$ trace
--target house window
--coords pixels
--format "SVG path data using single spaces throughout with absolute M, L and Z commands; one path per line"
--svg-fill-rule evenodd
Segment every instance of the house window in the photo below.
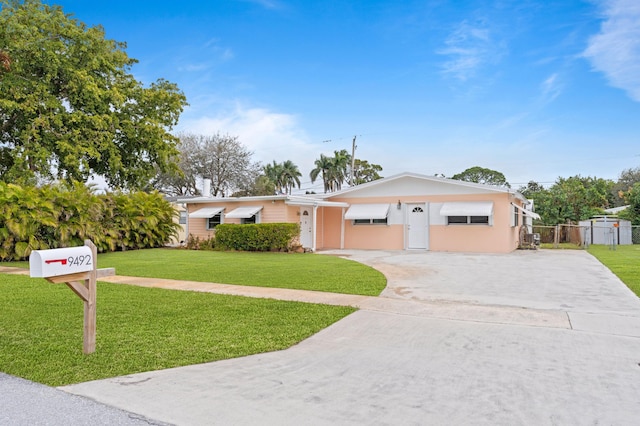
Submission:
M 258 215 L 257 214 L 247 218 L 241 218 L 241 224 L 254 224 L 259 223 L 258 219 Z
M 387 225 L 388 221 L 386 217 L 385 218 L 377 219 L 357 219 L 353 220 L 353 224 L 356 225 L 367 225 L 378 224 L 382 224 Z
M 450 225 L 489 225 L 489 216 L 447 216 L 447 224 Z
M 207 230 L 212 230 L 218 225 L 223 223 L 222 214 L 223 213 L 219 213 L 207 219 Z
M 515 227 L 519 225 L 519 210 L 514 204 L 513 209 L 513 226 Z
M 180 211 L 179 222 L 180 225 L 185 225 L 187 222 L 187 211 Z

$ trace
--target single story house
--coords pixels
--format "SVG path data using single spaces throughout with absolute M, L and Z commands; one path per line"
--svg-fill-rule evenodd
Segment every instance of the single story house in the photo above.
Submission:
M 307 195 L 283 195 L 221 198 L 203 197 L 180 200 L 185 204 L 187 212 L 186 233 L 205 238 L 212 236 L 217 225 L 223 223 L 264 223 L 291 222 L 300 224 L 300 244 L 311 250 L 342 249 L 420 250 L 463 252 L 506 253 L 518 248 L 526 216 L 539 218 L 536 214 L 527 209 L 528 202 L 524 196 L 511 189 L 411 173 L 403 173 L 331 193 Z

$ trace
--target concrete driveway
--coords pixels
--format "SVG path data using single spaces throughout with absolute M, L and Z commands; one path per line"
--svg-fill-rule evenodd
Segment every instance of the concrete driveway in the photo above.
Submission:
M 340 251 L 342 255 L 376 267 L 386 274 L 390 282 L 381 299 L 363 301 L 361 310 L 288 350 L 217 362 L 72 385 L 62 389 L 153 419 L 181 425 L 276 424 L 344 425 L 355 424 L 399 425 L 446 424 L 637 424 L 640 414 L 640 302 L 616 277 L 584 251 L 544 251 L 518 252 L 507 255 L 473 255 L 444 253 Z

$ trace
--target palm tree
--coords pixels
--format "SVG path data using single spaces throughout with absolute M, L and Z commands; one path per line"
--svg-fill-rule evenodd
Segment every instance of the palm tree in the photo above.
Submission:
M 330 188 L 329 183 L 330 171 L 333 167 L 333 157 L 328 157 L 323 154 L 321 154 L 319 159 L 316 159 L 314 163 L 316 167 L 311 170 L 310 174 L 311 182 L 314 183 L 318 176 L 322 175 L 325 194 Z
M 351 155 L 344 149 L 340 151 L 334 151 L 333 163 L 331 168 L 330 177 L 330 185 L 333 191 L 340 190 L 342 185 L 347 178 L 349 168 L 351 160 Z
M 302 175 L 297 166 L 292 161 L 288 160 L 281 164 L 282 169 L 281 172 L 281 181 L 284 187 L 290 195 L 295 184 L 299 189 L 301 184 L 299 179 Z
M 263 171 L 266 177 L 274 184 L 277 193 L 282 193 L 283 191 L 284 184 L 282 180 L 283 170 L 283 165 L 278 163 L 274 159 L 272 164 L 268 164 L 263 167 Z

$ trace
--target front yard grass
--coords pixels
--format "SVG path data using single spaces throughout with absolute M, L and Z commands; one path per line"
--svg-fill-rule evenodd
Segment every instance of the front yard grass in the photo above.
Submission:
M 172 279 L 267 287 L 322 291 L 329 292 L 376 296 L 386 287 L 386 279 L 382 273 L 368 266 L 335 256 L 311 254 L 198 251 L 180 249 L 163 248 L 98 254 L 98 268 L 115 267 L 117 275 Z M 28 262 L 9 262 L 0 265 L 28 268 Z
M 595 257 L 621 279 L 634 293 L 640 297 L 640 245 L 617 245 L 613 251 L 609 245 L 591 245 L 588 250 Z
M 56 386 L 140 372 L 214 361 L 288 348 L 353 312 L 353 308 L 313 304 L 138 287 L 98 282 L 96 352 L 90 355 L 82 355 L 83 303 L 64 284 L 52 285 L 43 280 L 2 273 L 0 281 L 0 371 L 50 385 Z M 164 252 L 160 251 L 155 256 L 145 257 L 153 253 L 128 252 L 111 263 L 130 274 L 135 266 L 122 267 L 123 258 L 143 256 L 141 260 L 155 264 L 139 267 L 151 275 L 162 261 Z M 197 269 L 193 264 L 179 266 L 184 270 L 188 268 Z M 245 267 L 244 272 L 250 277 L 253 272 Z M 167 271 L 177 266 L 165 265 Z M 206 260 L 206 256 L 201 255 L 200 260 Z
M 328 255 L 306 254 L 198 251 L 165 248 L 100 254 L 97 262 L 100 268 L 115 267 L 118 275 L 190 280 L 195 281 L 319 291 L 378 296 L 386 285 L 386 279 L 383 274 L 368 266 L 349 260 Z

